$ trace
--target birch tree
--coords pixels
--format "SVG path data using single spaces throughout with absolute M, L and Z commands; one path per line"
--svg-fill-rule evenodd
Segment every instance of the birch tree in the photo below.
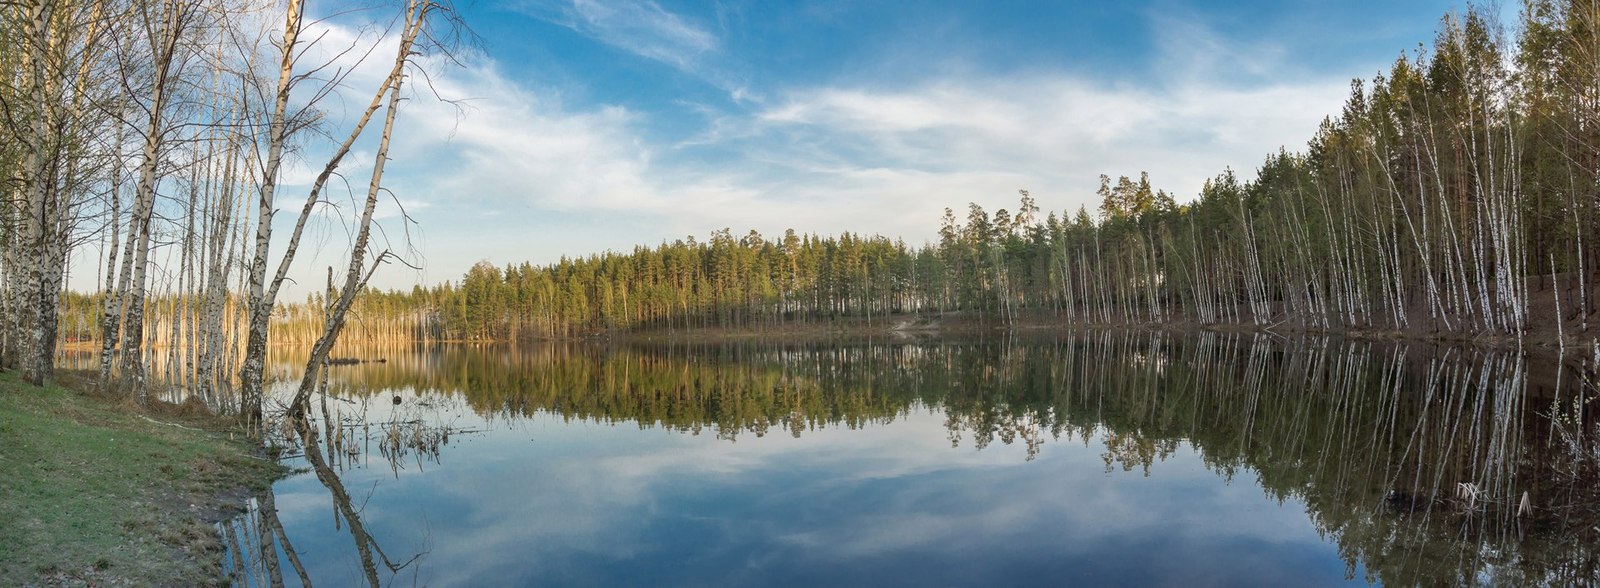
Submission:
M 61 292 L 68 251 L 78 225 L 77 210 L 89 196 L 102 163 L 96 160 L 96 135 L 108 126 L 102 108 L 110 95 L 105 85 L 102 52 L 110 9 L 104 1 L 85 2 L 37 0 L 0 6 L 0 34 L 15 51 L 9 51 L 0 81 L 0 136 L 11 149 L 5 192 L 4 265 L 6 288 L 3 358 L 7 364 L 21 369 L 26 380 L 39 385 L 52 378 Z
M 275 199 L 284 146 L 295 125 L 288 113 L 289 98 L 297 83 L 308 78 L 296 72 L 304 23 L 303 0 L 289 0 L 280 55 L 279 77 L 270 122 L 258 196 L 254 255 L 249 268 L 247 300 L 249 331 L 240 377 L 246 421 L 259 422 L 262 415 L 263 375 L 272 309 L 297 253 L 300 240 L 328 182 L 381 106 L 388 104 L 378 154 L 364 207 L 357 226 L 345 290 L 329 314 L 330 323 L 313 349 L 312 358 L 325 357 L 336 339 L 355 293 L 370 277 L 373 268 L 363 271 L 373 213 L 381 188 L 381 180 L 403 78 L 430 11 L 439 5 L 428 0 L 406 0 L 397 50 L 392 66 L 342 143 L 336 147 L 309 189 L 272 278 L 267 278 Z M 309 363 L 305 382 L 315 382 L 314 363 Z M 299 410 L 304 401 L 298 393 L 293 404 Z M 300 389 L 307 395 L 310 384 Z

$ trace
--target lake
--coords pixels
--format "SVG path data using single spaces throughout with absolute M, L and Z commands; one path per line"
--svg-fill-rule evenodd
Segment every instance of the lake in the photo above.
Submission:
M 252 501 L 249 512 L 222 526 L 237 584 L 344 585 L 913 586 L 1080 585 L 1286 586 L 1594 583 L 1600 573 L 1600 445 L 1596 445 L 1594 389 L 1583 386 L 1583 369 L 1556 361 L 1481 350 L 1233 334 L 1100 334 L 979 340 L 897 339 L 821 344 L 557 344 L 519 347 L 455 346 L 366 352 L 384 363 L 332 366 L 327 400 L 313 400 L 314 434 L 274 426 L 295 473 Z M 273 370 L 280 379 L 297 378 L 297 363 L 286 357 Z

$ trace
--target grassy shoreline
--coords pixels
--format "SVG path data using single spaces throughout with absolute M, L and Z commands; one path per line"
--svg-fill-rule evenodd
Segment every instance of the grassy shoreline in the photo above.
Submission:
M 259 455 L 259 447 L 198 406 L 157 404 L 147 407 L 96 395 L 81 377 L 64 373 L 59 384 L 39 388 L 23 383 L 14 372 L 0 372 L 0 583 L 11 585 L 223 585 L 222 544 L 213 523 L 238 512 L 246 497 L 267 487 L 285 468 Z

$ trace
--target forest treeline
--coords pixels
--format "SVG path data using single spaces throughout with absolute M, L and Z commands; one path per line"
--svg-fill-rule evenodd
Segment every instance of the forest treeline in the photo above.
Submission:
M 1025 190 L 1016 210 L 946 209 L 937 242 L 914 246 L 882 236 L 736 233 L 724 228 L 709 237 L 569 259 L 545 266 L 477 264 L 458 282 L 406 292 L 366 292 L 361 313 L 382 332 L 406 338 L 500 340 L 583 335 L 606 329 L 748 328 L 849 318 L 870 323 L 898 313 L 964 312 L 999 324 L 1046 317 L 1070 323 L 1176 322 L 1520 337 L 1531 333 L 1588 339 L 1595 333 L 1600 266 L 1600 46 L 1600 5 L 1589 2 L 1526 1 L 1514 39 L 1483 10 L 1444 17 L 1431 49 L 1401 54 L 1386 73 L 1354 83 L 1342 111 L 1326 118 L 1303 151 L 1271 153 L 1247 182 L 1225 169 L 1188 202 L 1152 187 L 1148 176 L 1101 178 L 1097 208 L 1043 212 Z
M 368 121 L 390 112 L 413 53 L 396 53 L 396 68 L 344 142 L 325 145 L 334 153 L 305 197 L 282 260 L 272 264 L 272 193 L 283 146 L 317 116 L 316 108 L 287 109 L 288 96 L 324 96 L 342 78 L 285 57 L 307 42 L 273 35 L 299 27 L 300 2 L 231 20 L 223 5 L 131 0 L 120 2 L 57 2 L 7 7 L 1 34 L 22 51 L 4 54 L 6 119 L 0 164 L 7 178 L 3 360 L 42 380 L 57 341 L 70 338 L 98 342 L 104 380 L 117 374 L 138 389 L 153 354 L 180 353 L 191 380 L 205 386 L 236 373 L 257 382 L 267 340 L 330 348 L 341 334 L 356 340 L 508 340 L 589 335 L 609 329 L 750 328 L 841 320 L 878 323 L 905 313 L 954 313 L 992 324 L 1045 320 L 1068 324 L 1181 323 L 1484 335 L 1594 337 L 1600 250 L 1600 5 L 1572 0 L 1525 1 L 1518 25 L 1506 28 L 1478 9 L 1443 18 L 1431 49 L 1402 53 L 1385 73 L 1353 84 L 1343 110 L 1327 117 L 1303 150 L 1271 153 L 1247 182 L 1224 169 L 1189 199 L 1155 189 L 1146 175 L 1102 179 L 1096 207 L 1046 211 L 1025 191 L 1014 210 L 947 209 L 934 242 L 914 245 L 883 236 L 715 232 L 711 235 L 539 265 L 479 263 L 453 283 L 389 293 L 364 288 L 365 277 L 390 253 L 361 243 L 332 292 L 292 303 L 277 296 L 307 217 L 330 199 L 322 189 Z M 100 293 L 62 294 L 66 250 L 100 242 Z M 402 34 L 428 17 L 414 1 L 394 22 Z M 376 177 L 365 199 L 352 193 L 352 211 L 374 204 L 381 188 Z M 184 346 L 181 352 L 150 350 L 151 341 Z M 435 52 L 445 44 L 413 30 Z

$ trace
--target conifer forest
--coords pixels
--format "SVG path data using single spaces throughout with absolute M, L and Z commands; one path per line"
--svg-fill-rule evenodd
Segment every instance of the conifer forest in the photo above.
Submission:
M 479 263 L 456 282 L 404 292 L 364 292 L 358 303 L 372 337 L 406 340 L 519 340 L 576 336 L 621 329 L 754 328 L 845 319 L 874 322 L 900 315 L 961 313 L 998 326 L 1041 321 L 1074 325 L 1176 324 L 1399 333 L 1467 339 L 1489 337 L 1592 341 L 1600 316 L 1595 293 L 1600 278 L 1600 17 L 1600 9 L 1585 2 L 1528 2 L 1520 25 L 1506 30 L 1475 10 L 1444 18 L 1430 50 L 1403 51 L 1386 74 L 1353 83 L 1342 112 L 1330 113 L 1303 149 L 1269 152 L 1246 182 L 1230 169 L 1219 170 L 1198 195 L 1174 195 L 1154 186 L 1148 174 L 1101 176 L 1096 209 L 1046 211 L 1023 189 L 1013 210 L 947 207 L 934 242 L 916 244 L 883 235 L 743 234 L 726 229 L 657 245 L 567 258 L 549 265 Z M 319 297 L 284 318 L 315 330 Z

